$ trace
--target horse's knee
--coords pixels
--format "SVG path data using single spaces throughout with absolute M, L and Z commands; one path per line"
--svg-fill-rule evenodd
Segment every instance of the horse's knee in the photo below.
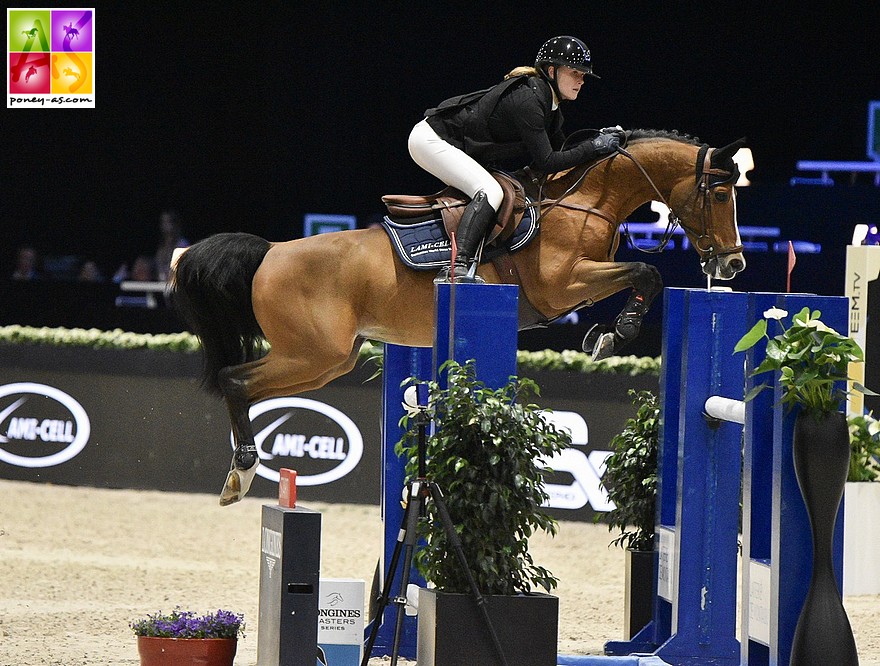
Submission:
M 645 296 L 649 301 L 661 291 L 663 285 L 661 276 L 659 271 L 655 266 L 639 262 L 636 266 L 632 279 L 632 285 L 635 290 Z

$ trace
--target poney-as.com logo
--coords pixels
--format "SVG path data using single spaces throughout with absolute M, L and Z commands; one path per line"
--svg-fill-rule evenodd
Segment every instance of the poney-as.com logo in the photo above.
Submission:
M 7 95 L 7 108 L 95 108 L 95 9 L 7 9 L 8 60 Z

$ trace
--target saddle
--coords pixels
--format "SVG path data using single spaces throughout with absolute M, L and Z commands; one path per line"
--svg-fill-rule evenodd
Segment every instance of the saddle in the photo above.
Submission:
M 398 224 L 417 223 L 440 214 L 447 236 L 456 233 L 463 213 L 469 199 L 464 193 L 454 187 L 449 187 L 430 195 L 386 195 L 381 198 L 390 214 Z M 502 203 L 497 214 L 495 224 L 488 235 L 485 245 L 501 245 L 511 238 L 522 220 L 527 207 L 525 190 L 523 184 L 513 176 L 499 171 L 492 171 L 492 175 L 502 188 L 504 195 Z

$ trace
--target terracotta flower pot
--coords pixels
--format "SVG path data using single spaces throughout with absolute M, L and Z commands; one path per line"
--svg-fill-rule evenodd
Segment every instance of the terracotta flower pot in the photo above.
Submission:
M 138 636 L 138 649 L 141 666 L 232 666 L 237 648 L 237 639 L 200 639 L 196 638 L 186 639 Z

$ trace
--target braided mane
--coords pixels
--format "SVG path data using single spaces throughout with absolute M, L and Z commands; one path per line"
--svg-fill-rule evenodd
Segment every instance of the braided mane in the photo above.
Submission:
M 680 133 L 676 130 L 669 131 L 665 130 L 645 129 L 634 129 L 629 134 L 629 142 L 647 139 L 656 139 L 654 138 L 668 139 L 684 143 L 695 145 L 701 145 L 702 143 L 698 137 Z

